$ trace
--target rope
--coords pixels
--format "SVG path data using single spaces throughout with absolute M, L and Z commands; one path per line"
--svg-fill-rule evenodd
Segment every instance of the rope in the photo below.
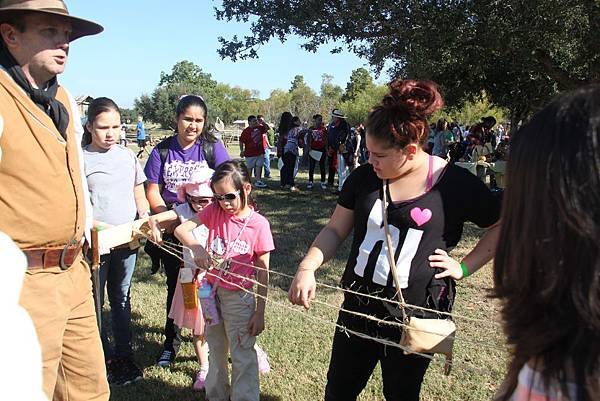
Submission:
M 386 346 L 388 346 L 400 349 L 407 354 L 414 354 L 428 359 L 432 361 L 437 361 L 441 360 L 434 355 L 421 353 L 412 350 L 395 342 L 385 339 L 377 337 L 373 337 L 363 333 L 355 331 L 337 323 L 338 322 L 333 322 L 318 316 L 309 315 L 298 308 L 292 307 L 287 304 L 283 304 L 256 293 L 241 286 L 235 283 L 224 280 L 222 276 L 220 276 L 221 280 L 245 292 L 261 298 L 271 303 L 278 306 L 309 317 L 309 318 L 338 328 L 344 332 L 349 333 L 358 337 L 376 342 Z M 489 371 L 472 366 L 465 362 L 453 362 L 446 361 L 443 363 L 452 366 L 457 366 L 461 365 L 466 370 L 481 374 L 488 374 Z M 206 274 L 218 278 L 219 276 L 207 271 Z
M 343 288 L 335 285 L 331 285 L 317 281 L 315 285 L 322 287 L 332 289 L 336 291 L 347 292 L 347 293 L 388 303 L 396 305 L 400 307 L 405 307 L 410 309 L 424 311 L 446 316 L 453 318 L 461 319 L 490 325 L 500 326 L 499 322 L 491 320 L 481 319 L 461 315 L 451 312 L 446 312 L 402 302 L 392 299 L 379 297 L 374 295 L 355 291 L 348 288 Z M 294 276 L 271 269 L 267 269 L 270 273 L 291 279 L 295 278 Z M 237 264 L 254 268 L 258 270 L 264 270 L 264 269 L 254 265 L 247 264 L 242 262 L 234 261 Z M 167 243 L 172 245 L 185 246 L 165 241 Z
M 376 322 L 380 324 L 388 325 L 425 333 L 440 336 L 443 334 L 412 328 L 401 322 L 385 320 L 366 314 L 346 309 L 341 307 L 316 300 L 312 300 L 317 304 Z M 268 272 L 273 272 L 272 270 L 259 267 L 230 259 L 224 260 L 216 260 L 218 266 L 213 269 L 229 275 L 252 283 L 258 286 L 269 288 L 269 286 L 261 283 L 249 277 L 239 275 L 228 270 L 219 268 L 222 262 L 228 260 L 243 266 L 253 267 L 258 270 L 264 270 Z M 499 349 L 499 344 L 490 343 L 453 336 L 448 337 L 463 342 L 468 342 L 494 349 Z M 232 285 L 245 291 L 261 297 L 261 295 L 229 281 L 224 278 L 223 275 L 216 275 L 207 270 L 205 274 L 218 278 L 224 282 Z M 194 263 L 186 261 L 179 256 L 172 253 L 169 249 L 165 247 L 166 251 L 176 257 L 186 265 L 190 265 L 194 268 L 198 267 Z M 370 296 L 368 297 L 390 303 L 389 299 Z M 359 295 L 367 295 L 353 291 L 351 291 Z M 437 313 L 439 311 L 423 308 Z M 338 289 L 344 291 L 341 287 L 335 287 Z M 399 303 L 396 301 L 391 301 L 391 303 Z M 147 237 L 151 241 L 155 243 L 151 238 Z M 477 319 L 479 322 L 484 320 Z M 263 299 L 268 300 L 265 296 Z M 156 244 L 160 247 L 162 245 Z
M 346 309 L 339 306 L 316 300 L 311 302 L 333 309 L 373 321 L 377 323 L 406 329 L 419 332 L 445 337 L 445 334 L 414 328 L 409 326 L 404 323 L 397 321 L 392 321 L 378 318 L 374 316 L 359 312 Z M 217 267 L 213 269 L 224 272 L 224 273 L 234 277 L 239 278 L 265 288 L 274 288 L 247 277 Z M 491 343 L 475 340 L 461 338 L 462 337 L 448 336 L 448 338 L 455 339 L 459 341 L 468 342 L 495 349 L 499 348 L 498 344 Z M 220 276 L 222 279 L 223 275 Z M 229 282 L 224 280 L 222 280 L 222 281 Z

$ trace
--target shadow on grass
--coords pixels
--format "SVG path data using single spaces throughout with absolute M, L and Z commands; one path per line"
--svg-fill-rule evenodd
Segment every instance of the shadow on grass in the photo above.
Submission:
M 110 401 L 133 400 L 156 401 L 172 400 L 183 401 L 202 401 L 206 400 L 204 391 L 198 392 L 192 390 L 190 386 L 180 386 L 169 384 L 161 379 L 151 378 L 144 378 L 143 380 L 126 386 L 111 386 L 111 394 Z M 281 397 L 261 392 L 260 397 L 260 401 L 282 401 Z
M 275 243 L 275 250 L 271 255 L 270 269 L 293 276 L 298 265 L 313 241 L 320 231 L 327 223 L 336 206 L 337 200 L 337 195 L 317 187 L 310 191 L 306 190 L 300 185 L 301 191 L 294 193 L 287 190 L 279 189 L 278 182 L 269 181 L 270 188 L 253 191 L 253 194 L 257 202 L 261 214 L 269 220 Z M 337 283 L 340 277 L 348 255 L 350 239 L 347 239 L 345 243 L 338 251 L 336 256 L 319 270 L 319 275 L 330 283 Z M 273 273 L 270 280 L 271 285 L 287 291 L 292 280 Z
M 186 330 L 187 334 L 183 336 L 182 349 L 171 367 L 163 368 L 156 366 L 156 358 L 162 350 L 163 330 L 162 326 L 147 324 L 145 317 L 138 313 L 132 312 L 132 335 L 134 342 L 134 352 L 136 361 L 144 373 L 144 380 L 125 386 L 112 386 L 110 400 L 120 401 L 142 400 L 146 401 L 175 400 L 181 401 L 192 400 L 205 400 L 204 393 L 193 391 L 191 387 L 192 381 L 198 370 L 196 358 L 191 350 L 182 351 L 184 347 L 189 347 L 193 337 Z M 262 393 L 259 399 L 270 401 L 283 401 L 280 397 L 268 394 Z M 110 316 L 106 311 L 102 314 L 104 319 L 108 319 Z M 107 327 L 110 334 L 110 323 Z

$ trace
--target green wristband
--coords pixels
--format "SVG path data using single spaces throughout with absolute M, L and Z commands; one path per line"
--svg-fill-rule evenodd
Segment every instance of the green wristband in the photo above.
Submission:
M 464 262 L 461 262 L 460 265 L 463 274 L 463 278 L 465 278 L 469 276 L 469 274 L 470 274 L 468 269 Z

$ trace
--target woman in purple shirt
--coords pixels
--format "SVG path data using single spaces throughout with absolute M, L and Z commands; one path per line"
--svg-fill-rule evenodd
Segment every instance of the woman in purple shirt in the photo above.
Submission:
M 164 212 L 177 203 L 177 187 L 185 183 L 193 172 L 199 168 L 207 165 L 213 169 L 230 158 L 222 142 L 208 132 L 208 125 L 206 121 L 208 111 L 204 98 L 194 95 L 187 95 L 180 98 L 176 108 L 176 135 L 165 139 L 154 148 L 150 155 L 145 167 L 145 173 L 148 179 L 146 194 L 153 214 Z M 167 316 L 165 327 L 165 340 L 163 346 L 163 350 L 157 360 L 157 364 L 164 367 L 169 366 L 174 360 L 181 341 L 180 331 Z M 164 268 L 167 279 L 167 299 L 166 314 L 170 309 L 181 263 L 179 259 L 167 253 L 161 252 L 157 255 Z M 176 242 L 174 237 L 165 236 L 165 240 Z M 152 247 L 146 247 L 147 252 L 151 254 Z

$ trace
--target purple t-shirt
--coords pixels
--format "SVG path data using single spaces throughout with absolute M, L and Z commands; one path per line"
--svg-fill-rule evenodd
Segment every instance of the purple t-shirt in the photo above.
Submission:
M 153 149 L 146 164 L 144 171 L 149 182 L 162 185 L 161 195 L 165 202 L 170 203 L 178 203 L 177 196 L 177 187 L 186 182 L 192 173 L 200 167 L 207 165 L 202 149 L 202 140 L 197 141 L 194 145 L 187 149 L 182 149 L 175 136 L 170 142 L 164 165 L 161 165 L 160 153 L 157 147 Z M 230 160 L 229 154 L 220 140 L 214 144 L 215 167 L 226 161 Z

